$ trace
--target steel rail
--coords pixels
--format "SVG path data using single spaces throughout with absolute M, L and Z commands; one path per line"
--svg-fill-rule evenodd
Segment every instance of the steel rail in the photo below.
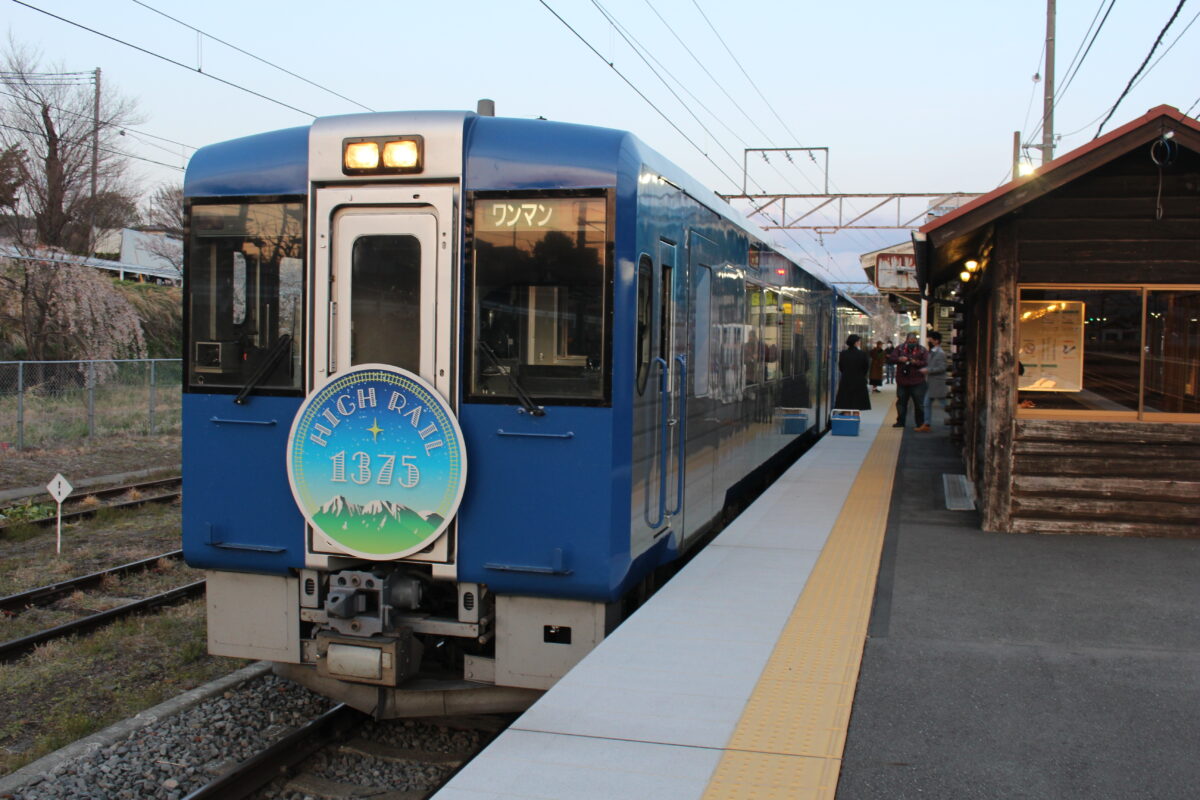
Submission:
M 101 627 L 121 618 L 138 614 L 179 603 L 204 593 L 205 581 L 201 580 L 172 590 L 92 615 L 20 638 L 0 643 L 0 663 L 10 662 L 30 651 L 38 645 L 51 640 L 89 631 Z
M 183 800 L 241 800 L 283 774 L 290 768 L 339 738 L 355 723 L 366 720 L 369 716 L 345 704 L 339 704 L 254 756 L 242 762 L 210 783 L 187 795 Z
M 93 516 L 102 510 L 111 509 L 134 508 L 148 503 L 173 501 L 180 497 L 183 490 L 180 489 L 162 494 L 101 505 L 95 507 L 65 512 L 61 515 L 62 522 L 69 522 L 87 518 Z M 55 524 L 59 517 L 55 514 L 46 517 L 9 523 L 0 527 L 0 533 L 7 527 L 15 525 L 30 525 L 47 526 Z M 134 488 L 141 489 L 146 487 L 145 485 L 121 487 L 117 490 L 106 490 L 102 492 L 89 493 L 85 496 L 120 495 Z M 169 482 L 179 483 L 179 478 Z
M 89 589 L 101 584 L 106 577 L 111 576 L 117 577 L 150 569 L 162 559 L 177 560 L 182 558 L 182 550 L 174 550 L 169 552 L 101 571 L 32 589 L 0 598 L 0 613 L 16 613 L 30 606 L 44 606 L 77 590 Z
M 69 500 L 76 501 L 81 498 L 92 496 L 99 498 L 104 498 L 121 495 L 133 490 L 151 490 L 181 483 L 183 478 L 176 476 L 93 490 L 77 487 Z M 53 502 L 48 493 L 43 491 L 20 497 L 0 508 L 0 511 L 27 502 L 38 500 L 45 502 Z

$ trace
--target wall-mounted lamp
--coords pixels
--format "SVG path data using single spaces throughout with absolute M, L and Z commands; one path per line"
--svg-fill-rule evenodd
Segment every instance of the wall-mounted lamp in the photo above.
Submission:
M 960 280 L 964 283 L 968 283 L 972 276 L 971 272 L 963 270 L 960 274 Z
M 980 267 L 978 261 L 974 260 L 967 260 L 964 265 L 967 272 L 973 273 L 977 271 Z

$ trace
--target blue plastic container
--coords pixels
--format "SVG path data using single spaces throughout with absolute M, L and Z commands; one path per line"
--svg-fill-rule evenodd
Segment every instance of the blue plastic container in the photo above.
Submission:
M 831 419 L 831 431 L 833 435 L 848 436 L 858 436 L 860 425 L 860 412 L 856 410 L 834 410 Z

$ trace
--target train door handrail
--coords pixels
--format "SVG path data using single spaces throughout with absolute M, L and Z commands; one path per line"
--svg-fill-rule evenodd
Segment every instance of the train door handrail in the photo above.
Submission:
M 666 472 L 668 452 L 669 389 L 668 378 L 668 363 L 661 357 L 656 357 L 650 363 L 658 369 L 659 382 L 658 403 L 660 411 L 659 416 L 659 444 L 657 461 L 659 478 L 658 493 L 657 518 L 651 520 L 649 504 L 652 471 L 647 477 L 647 507 L 644 515 L 647 525 L 652 529 L 658 529 L 663 523 L 666 516 Z

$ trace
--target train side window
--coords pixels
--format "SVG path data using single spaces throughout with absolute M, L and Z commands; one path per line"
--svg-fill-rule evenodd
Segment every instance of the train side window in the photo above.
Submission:
M 716 329 L 712 324 L 711 303 L 711 268 L 700 264 L 693 274 L 694 316 L 693 334 L 695 338 L 694 357 L 692 363 L 693 395 L 699 397 L 707 396 L 710 391 L 711 346 Z
M 652 356 L 653 322 L 653 264 L 649 255 L 643 254 L 639 262 L 636 305 L 637 311 L 636 346 L 636 384 L 639 395 L 644 392 L 649 374 L 649 367 Z
M 743 365 L 745 373 L 745 384 L 749 386 L 761 383 L 763 370 L 764 350 L 761 333 L 761 317 L 763 298 L 763 288 L 746 283 L 745 330 L 743 349 Z
M 608 199 L 604 196 L 475 196 L 473 207 L 472 321 L 466 348 L 471 360 L 470 393 L 475 400 L 517 398 L 514 383 L 536 400 L 597 402 L 607 400 L 609 266 Z

